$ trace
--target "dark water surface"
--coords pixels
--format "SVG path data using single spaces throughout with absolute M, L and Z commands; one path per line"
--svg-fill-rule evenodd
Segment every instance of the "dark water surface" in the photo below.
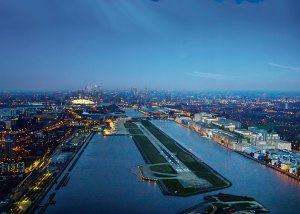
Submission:
M 126 136 L 118 136 L 104 137 L 101 135 L 95 135 L 71 173 L 71 178 L 67 186 L 60 189 L 55 198 L 57 204 L 48 206 L 47 213 L 174 213 L 179 212 L 203 201 L 204 194 L 188 197 L 180 197 L 164 196 L 156 184 L 140 182 L 131 171 L 136 165 L 144 162 L 140 154 L 131 138 Z M 284 175 L 244 157 L 213 142 L 200 136 L 196 133 L 180 126 L 174 122 L 162 121 L 154 121 L 158 126 L 184 146 L 189 149 L 208 164 L 233 183 L 232 187 L 223 190 L 212 192 L 214 193 L 223 192 L 253 197 L 263 204 L 274 213 L 296 213 L 300 208 L 300 183 Z
M 95 135 L 73 170 L 70 176 L 70 180 L 66 187 L 60 189 L 55 197 L 56 204 L 49 206 L 46 213 L 159 213 L 175 213 L 190 207 L 201 201 L 203 196 L 200 195 L 186 198 L 180 198 L 168 196 L 164 196 L 157 185 L 153 183 L 140 182 L 135 175 L 131 172 L 131 168 L 135 168 L 137 164 L 143 164 L 144 162 L 140 154 L 131 138 L 126 136 L 116 136 L 104 137 L 101 135 Z

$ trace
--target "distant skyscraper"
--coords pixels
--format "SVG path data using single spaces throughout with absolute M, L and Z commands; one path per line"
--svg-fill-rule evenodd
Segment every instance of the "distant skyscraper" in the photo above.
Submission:
M 85 88 L 86 93 L 90 93 L 92 90 L 92 86 L 90 85 L 86 85 Z
M 133 96 L 137 96 L 138 94 L 138 89 L 136 88 L 131 88 L 131 93 Z
M 93 95 L 97 95 L 101 94 L 102 89 L 101 85 L 94 85 L 92 89 L 92 91 Z
M 102 94 L 102 86 L 100 85 L 86 85 L 85 88 L 85 93 L 90 96 L 93 96 L 95 98 L 100 98 Z
M 285 109 L 288 110 L 289 106 L 288 107 L 288 103 L 285 103 Z

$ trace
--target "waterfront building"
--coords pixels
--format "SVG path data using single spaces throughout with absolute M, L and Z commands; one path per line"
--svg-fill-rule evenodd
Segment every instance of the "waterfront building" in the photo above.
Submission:
M 231 149 L 236 150 L 236 145 L 238 142 L 238 138 L 235 134 L 225 131 L 217 129 L 213 129 L 215 130 L 212 130 L 212 139 L 216 142 L 221 144 Z
M 289 171 L 291 174 L 297 175 L 299 168 L 300 167 L 296 164 L 294 164 L 290 166 Z
M 246 129 L 237 129 L 233 131 L 238 134 L 247 139 L 248 139 L 249 143 L 255 145 L 257 140 L 263 140 L 263 138 L 260 134 L 256 133 L 253 132 Z
M 234 146 L 236 147 L 235 150 L 240 152 L 244 152 L 245 150 L 246 149 L 250 147 L 251 145 L 249 143 L 241 142 L 242 143 L 238 143 Z
M 204 112 L 200 112 L 202 113 L 196 113 L 194 116 L 194 121 L 197 122 L 202 121 L 202 123 L 204 119 L 207 118 L 212 118 L 213 117 L 212 114 L 211 114 Z
M 260 152 L 255 152 L 254 154 L 254 158 L 261 160 L 265 159 L 265 154 Z
M 183 124 L 183 121 L 193 121 L 189 118 L 191 117 L 176 117 L 175 119 L 175 123 L 176 122 L 180 124 Z
M 271 164 L 274 165 L 278 165 L 279 163 L 279 159 L 277 158 L 272 158 L 271 160 Z
M 72 154 L 73 153 L 67 152 L 57 155 L 54 156 L 51 161 L 51 164 L 61 164 L 65 163 Z
M 276 147 L 274 145 L 270 144 L 265 141 L 256 141 L 255 144 L 257 147 L 264 149 L 276 149 Z
M 208 124 L 212 124 L 211 123 L 218 120 L 217 118 L 211 117 L 206 117 L 202 119 L 202 121 Z
M 0 163 L 3 162 L 3 152 L 2 149 L 3 151 L 2 147 L 2 143 L 0 141 Z
M 280 168 L 283 170 L 288 171 L 289 171 L 292 164 L 289 160 L 281 160 Z
M 269 135 L 268 133 L 267 140 L 267 141 L 280 140 L 280 137 L 278 133 L 277 133 L 273 130 Z
M 270 141 L 270 145 L 271 143 L 274 147 L 275 145 L 275 149 L 286 150 L 291 151 L 291 144 L 290 142 L 278 139 L 277 139 Z
M 211 137 L 211 130 L 214 128 L 209 124 L 207 124 L 203 122 L 194 122 L 190 124 L 190 128 L 195 131 L 202 135 L 202 136 Z
M 217 118 L 217 120 L 216 121 L 212 121 L 212 125 L 213 124 L 224 129 L 226 129 L 230 131 L 234 131 L 236 129 L 240 129 L 241 127 L 241 123 L 237 121 L 231 120 L 224 118 Z
M 268 132 L 266 130 L 257 128 L 258 127 L 248 127 L 248 130 L 252 132 L 252 133 L 257 135 L 257 140 L 261 140 L 266 141 L 268 136 Z
M 244 150 L 245 153 L 249 155 L 257 153 L 261 153 L 262 151 L 262 149 L 258 147 L 254 146 L 251 146 L 247 148 Z

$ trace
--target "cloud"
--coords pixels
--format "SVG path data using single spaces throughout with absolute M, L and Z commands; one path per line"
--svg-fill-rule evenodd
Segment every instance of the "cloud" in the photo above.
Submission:
M 289 70 L 296 71 L 300 72 L 300 67 L 296 67 L 283 65 L 271 62 L 269 62 L 268 65 L 275 67 Z
M 218 74 L 214 73 L 201 72 L 195 71 L 196 72 L 191 72 L 187 73 L 187 75 L 195 77 L 206 78 L 210 79 L 219 80 L 234 79 L 234 77 L 229 75 Z

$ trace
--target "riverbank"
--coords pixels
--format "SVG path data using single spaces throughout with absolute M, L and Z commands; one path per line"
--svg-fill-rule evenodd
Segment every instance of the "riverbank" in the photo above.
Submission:
M 255 158 L 245 153 L 241 152 L 234 151 L 241 155 L 245 157 L 255 161 L 261 164 L 269 167 L 288 176 L 297 180 L 300 181 L 300 177 L 299 177 L 277 167 L 262 161 Z
M 47 195 L 50 190 L 57 184 L 57 186 L 61 186 L 60 184 L 64 178 L 65 177 L 62 178 L 60 182 L 58 182 L 59 178 L 66 172 L 67 175 L 73 168 L 76 164 L 88 144 L 95 134 L 94 132 L 91 132 L 83 141 L 78 148 L 77 152 L 74 154 L 72 158 L 68 160 L 68 161 L 60 171 L 56 175 L 48 186 L 36 202 L 32 205 L 28 211 L 29 213 L 33 212 L 39 208 L 37 207 L 41 207 L 41 204 L 44 199 Z M 44 213 L 49 204 L 52 199 L 50 200 L 49 198 L 49 200 L 46 204 L 42 206 L 42 208 L 39 213 Z M 68 166 L 70 166 L 68 170 L 67 171 Z M 54 190 L 60 190 L 58 189 L 60 188 L 56 189 Z
M 243 152 L 237 151 L 229 148 L 220 143 L 216 142 L 209 138 L 207 139 L 209 139 L 213 142 L 223 146 L 224 147 L 233 151 L 241 155 L 257 162 L 261 164 L 271 168 L 277 171 L 282 173 L 283 174 L 295 179 L 298 181 L 300 181 L 300 177 L 290 173 L 287 171 L 283 170 L 280 168 L 267 163 L 263 161 L 257 159 Z M 204 136 L 203 136 L 198 132 L 192 129 L 191 129 L 187 126 L 183 124 L 177 123 L 178 124 L 183 127 L 186 128 L 187 128 L 197 133 L 202 137 L 206 137 Z

